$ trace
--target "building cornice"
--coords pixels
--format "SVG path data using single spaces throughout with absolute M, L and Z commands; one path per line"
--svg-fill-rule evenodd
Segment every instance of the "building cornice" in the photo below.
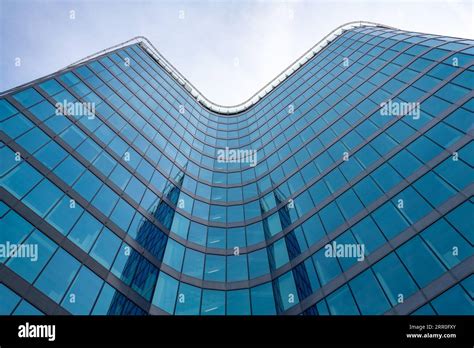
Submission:
M 248 109 L 264 97 L 306 63 L 314 56 L 344 32 L 357 27 L 378 27 L 396 30 L 399 29 L 378 23 L 363 21 L 352 21 L 339 26 L 326 35 L 273 79 L 257 91 L 256 93 L 246 100 L 236 105 L 221 105 L 210 100 L 206 97 L 164 57 L 148 38 L 144 36 L 138 36 L 83 58 L 67 66 L 66 69 L 74 67 L 94 58 L 133 44 L 137 43 L 151 55 L 157 62 L 161 66 L 195 99 L 203 106 L 210 111 L 220 114 L 228 115 L 240 113 Z

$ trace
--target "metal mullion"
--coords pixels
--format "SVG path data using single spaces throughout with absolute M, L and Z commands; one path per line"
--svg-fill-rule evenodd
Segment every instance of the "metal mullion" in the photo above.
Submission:
M 320 78 L 303 91 L 300 93 L 298 95 L 295 99 L 302 95 L 312 88 L 315 84 L 325 77 L 328 76 L 333 76 L 328 72 L 326 72 L 325 75 Z M 386 47 L 384 51 L 381 54 L 392 47 L 398 43 L 394 43 L 393 45 Z M 332 82 L 338 76 L 340 76 L 344 71 L 343 69 L 337 76 L 333 77 Z M 215 137 L 215 139 L 228 140 L 230 140 L 227 138 L 223 138 Z M 141 64 L 140 62 L 136 62 L 142 67 L 142 69 L 146 70 Z M 145 62 L 148 66 L 154 69 L 149 63 Z M 155 89 L 155 91 L 161 95 L 161 92 L 157 91 L 153 86 L 151 87 Z M 301 115 L 302 118 L 306 113 L 310 111 L 309 109 L 307 112 Z M 390 38 L 386 38 L 382 41 L 388 40 Z M 363 57 L 364 56 L 362 56 L 357 59 L 357 61 Z M 238 129 L 240 130 L 245 129 L 245 127 Z M 314 93 L 316 93 L 322 89 L 321 87 L 319 90 Z M 299 85 L 304 87 L 304 84 Z M 282 111 L 286 108 L 284 108 L 279 111 Z M 309 98 L 304 99 L 308 101 Z M 234 139 L 236 139 L 243 138 L 241 137 L 237 138 Z M 375 60 L 375 57 L 372 59 Z M 133 50 L 133 46 L 131 49 Z M 230 139 L 233 140 L 234 138 Z M 263 147 L 262 145 L 261 150 Z M 119 54 L 119 52 L 116 53 Z M 274 112 L 274 110 L 271 111 Z M 329 45 L 328 48 L 330 47 Z M 155 80 L 157 83 L 156 79 Z M 280 134 L 282 133 L 281 131 Z M 245 145 L 246 146 L 249 144 Z
M 447 157 L 448 151 L 443 151 L 436 157 L 413 173 L 410 177 L 410 180 L 404 179 L 396 186 L 392 188 L 389 192 L 385 193 L 368 207 L 365 207 L 356 215 L 337 228 L 332 233 L 333 237 L 329 238 L 329 240 L 333 240 L 348 229 L 367 216 L 394 196 L 394 192 L 398 192 L 409 186 L 414 182 L 430 171 L 433 166 L 440 163 L 451 155 L 450 152 Z M 343 193 L 339 190 L 336 198 L 334 198 L 334 194 L 327 198 L 316 207 L 313 208 L 311 215 L 307 214 L 303 219 L 306 221 L 323 208 L 327 206 Z M 298 224 L 293 224 L 276 234 L 269 240 L 270 244 L 282 238 L 294 229 L 302 224 L 300 221 Z M 472 140 L 468 135 L 452 146 L 452 148 L 456 148 L 459 146 L 463 146 Z M 295 265 L 301 263 L 295 261 L 308 251 L 305 251 L 294 259 L 292 261 Z M 351 183 L 352 184 L 344 186 L 344 192 L 351 188 L 355 185 Z M 373 165 L 377 167 L 386 162 L 386 159 L 380 158 L 385 160 Z M 462 194 L 460 190 L 456 194 Z M 342 225 L 345 228 L 341 230 Z M 365 216 L 361 214 L 365 212 Z M 436 209 L 431 210 L 436 212 Z M 436 163 L 433 165 L 430 163 Z M 365 176 L 363 178 L 358 180 L 362 180 Z
M 7 136 L 0 132 L 0 139 L 5 142 L 8 147 L 14 151 L 22 153 L 22 158 L 34 168 L 41 173 L 43 177 L 49 180 L 62 191 L 67 196 L 72 198 L 83 207 L 83 209 L 93 216 L 105 226 L 106 226 L 118 236 L 121 240 L 125 241 L 133 247 L 139 254 L 143 254 L 151 263 L 158 267 L 161 262 L 157 261 L 154 256 L 149 253 L 146 249 L 131 237 L 100 211 L 81 195 L 73 188 L 62 181 L 55 173 L 44 166 L 41 162 L 19 145 Z
M 471 275 L 474 269 L 474 255 L 471 256 L 445 272 L 441 276 L 434 280 L 426 286 L 420 289 L 401 304 L 398 304 L 383 314 L 387 315 L 408 315 L 420 307 L 431 302 L 439 296 Z M 447 283 L 445 278 L 449 275 L 450 279 Z M 420 298 L 425 298 L 423 302 L 419 301 Z M 427 294 L 428 290 L 432 294 Z M 435 288 L 435 291 L 430 289 Z
M 72 198 L 82 206 L 86 210 L 117 235 L 125 242 L 134 248 L 138 253 L 144 257 L 158 269 L 166 273 L 176 279 L 198 287 L 220 290 L 224 290 L 228 286 L 233 289 L 249 288 L 253 282 L 246 280 L 229 283 L 207 281 L 185 275 L 175 270 L 169 266 L 159 261 L 149 252 L 142 246 L 119 228 L 107 217 L 103 217 L 101 212 L 78 194 L 61 181 L 57 179 L 56 175 L 48 169 L 33 156 L 12 140 L 9 140 L 7 136 L 0 132 L 0 140 L 5 141 L 8 147 L 12 147 L 13 151 L 19 151 L 25 155 L 25 161 L 29 163 L 45 177 L 50 180 L 68 196 Z M 210 253 L 209 248 L 198 245 L 200 249 L 198 250 L 206 254 Z M 227 249 L 216 249 L 222 255 L 226 255 Z M 253 281 L 258 281 L 262 279 L 267 279 L 267 275 L 257 278 Z M 3 190 L 2 197 L 10 194 L 4 189 L 0 189 Z M 15 202 L 20 206 L 24 204 L 15 198 Z M 69 241 L 61 233 L 60 235 L 63 239 Z M 182 246 L 190 248 L 187 243 Z M 75 248 L 80 248 L 71 242 Z M 230 249 L 229 253 L 233 252 Z
M 58 231 L 23 203 L 15 197 L 4 188 L 0 188 L 0 192 L 3 200 L 10 206 L 15 205 L 16 207 L 14 211 L 21 216 L 36 228 L 58 245 L 58 250 L 63 249 L 71 255 L 82 265 L 86 266 L 105 282 L 112 286 L 115 290 L 120 292 L 146 312 L 148 311 L 148 301 L 129 286 L 124 283 L 118 278 L 87 253 Z M 35 286 L 28 282 L 33 287 Z M 59 304 L 56 305 L 62 308 Z M 71 282 L 68 287 L 73 283 Z
M 72 314 L 59 305 L 13 271 L 4 264 L 0 263 L 0 277 L 1 281 L 0 284 L 5 284 L 8 288 L 21 297 L 24 301 L 28 302 L 41 312 L 47 315 L 68 315 Z
M 384 68 L 386 66 L 394 59 L 400 55 L 408 49 L 418 44 L 412 44 L 412 45 L 405 48 L 405 50 L 400 52 L 389 61 L 388 61 L 382 66 L 377 70 L 376 70 L 363 82 L 359 83 L 359 85 L 363 84 L 364 83 L 377 72 Z M 396 43 L 391 46 L 388 47 L 382 52 L 377 56 L 372 59 L 371 61 L 373 61 L 378 57 L 385 52 L 390 48 L 397 44 L 398 43 Z M 420 57 L 433 49 L 437 47 L 438 46 L 435 46 L 428 49 L 428 50 L 421 54 L 420 54 L 414 58 Z M 352 106 L 352 108 L 345 112 L 343 116 L 339 117 L 341 118 L 350 111 L 354 109 L 355 107 L 356 106 Z M 214 169 L 212 169 L 205 167 L 200 164 L 198 164 L 198 166 L 209 170 L 214 171 Z M 252 183 L 258 181 L 257 179 L 254 179 L 245 183 L 249 184 L 247 183 Z M 304 117 L 307 113 L 311 111 L 311 109 L 306 112 L 302 114 L 300 118 Z M 269 155 L 264 158 L 267 158 L 272 155 L 279 150 L 275 150 Z M 411 59 L 413 60 L 409 63 L 405 64 L 405 67 L 412 63 L 415 59 Z M 300 131 L 294 135 L 293 138 L 301 133 L 303 131 Z M 307 141 L 307 143 L 312 140 L 317 137 L 314 137 Z M 301 146 L 298 150 L 302 148 L 306 143 L 301 145 Z M 216 184 L 212 184 L 214 186 L 219 187 L 221 187 Z M 374 93 L 376 91 L 372 91 L 369 95 Z M 397 74 L 392 74 L 392 77 L 396 75 Z M 284 131 L 279 133 L 279 134 L 283 134 Z M 335 122 L 337 121 L 336 119 L 331 125 Z M 455 53 L 453 52 L 452 51 L 451 55 Z M 327 109 L 331 111 L 331 108 Z M 324 115 L 327 111 L 323 113 Z M 224 172 L 229 173 L 229 171 Z M 290 127 L 289 125 L 287 129 Z M 291 157 L 290 155 L 288 158 Z M 197 181 L 201 182 L 200 180 Z M 235 171 L 238 172 L 240 171 Z
M 274 211 L 270 211 L 266 214 L 268 215 L 272 215 L 270 213 Z M 201 222 L 199 221 L 197 221 L 193 219 L 190 219 L 197 222 Z M 186 216 L 189 214 L 182 214 Z M 251 221 L 249 220 L 251 224 L 253 221 L 253 220 Z M 438 86 L 437 89 L 438 87 L 438 89 L 442 87 Z M 312 185 L 310 184 L 306 185 L 309 187 L 309 185 Z M 457 72 L 459 75 L 459 70 Z M 257 220 L 255 221 L 259 221 L 261 220 Z M 452 74 L 454 75 L 457 73 Z M 446 81 L 443 82 L 446 83 Z M 233 226 L 234 225 L 230 226 L 233 227 Z M 257 219 L 259 218 L 254 218 Z M 428 67 L 427 69 L 429 69 Z M 405 86 L 404 88 L 406 88 Z M 274 209 L 276 209 L 275 207 Z M 210 226 L 209 224 L 208 226 Z
M 397 193 L 409 186 L 415 181 L 429 171 L 429 167 L 424 167 L 425 171 L 423 174 L 423 169 L 418 170 L 412 177 L 415 177 L 409 182 L 402 182 L 392 189 L 389 194 L 384 194 L 385 199 L 380 198 L 371 205 L 370 210 L 366 207 L 360 212 L 348 221 L 346 221 L 329 235 L 327 235 L 318 242 L 312 245 L 305 251 L 300 254 L 288 263 L 284 265 L 279 269 L 274 272 L 278 277 L 306 260 L 322 248 L 326 244 L 335 239 L 361 220 L 366 217 L 390 199 Z M 270 244 L 282 238 L 293 230 L 296 226 L 290 225 L 282 231 L 271 238 L 269 245 Z M 460 191 L 448 201 L 449 201 L 459 196 L 466 200 L 468 195 L 463 192 L 469 192 L 467 189 Z M 443 161 L 445 156 L 442 152 L 439 156 L 430 162 Z M 432 210 L 429 214 L 439 214 L 440 208 Z M 327 199 L 322 203 L 326 205 L 334 201 Z M 470 141 L 468 137 L 465 137 L 463 142 Z M 319 207 L 315 207 L 313 210 L 320 211 Z M 389 241 L 383 245 L 389 245 L 390 241 Z
M 32 155 L 7 136 L 0 133 L 0 139 L 5 142 L 7 146 L 11 147 L 15 152 L 19 151 L 33 167 L 40 171 L 44 177 L 49 179 L 67 195 L 71 196 L 84 207 L 84 209 L 93 215 L 103 224 L 109 226 L 117 236 L 133 245 L 139 253 L 143 253 L 146 249 L 136 241 L 129 236 L 127 232 L 116 226 L 114 222 L 107 216 L 102 217 L 96 213 L 104 215 L 88 201 L 83 198 L 74 188 L 63 182 L 58 178 L 54 172 L 48 169 Z M 169 230 L 165 227 L 151 214 L 134 201 L 92 165 L 79 154 L 60 138 L 56 138 L 56 142 L 63 147 L 66 151 L 83 165 L 100 180 L 110 188 L 135 209 L 135 211 L 139 211 L 150 223 L 154 223 L 166 235 L 188 248 L 196 250 L 204 253 L 209 252 L 219 255 L 229 255 L 232 253 L 230 249 L 210 248 L 199 245 L 182 238 Z M 147 259 L 158 268 L 161 262 L 154 259 L 156 258 L 147 251 Z M 51 137 L 51 131 L 36 125 Z M 33 158 L 35 163 L 31 163 Z M 110 227 L 111 225 L 115 228 Z
M 128 46 L 125 48 L 129 48 L 134 51 L 134 53 L 138 55 L 143 62 L 151 68 L 162 79 L 172 88 L 176 91 L 179 91 L 168 83 L 166 80 L 160 73 L 161 72 L 157 70 L 146 61 L 141 55 L 141 54 L 136 52 L 133 48 L 133 46 Z M 348 34 L 352 34 L 354 35 L 348 37 L 336 47 L 332 50 L 329 52 L 333 52 L 336 49 L 342 46 L 343 43 L 347 41 L 355 35 L 355 34 L 349 31 Z M 208 121 L 212 121 L 213 120 L 209 120 L 206 116 L 201 114 L 202 110 L 200 110 L 192 106 L 194 110 L 196 110 L 201 116 L 205 117 Z M 244 120 L 241 121 L 232 123 L 220 123 L 216 122 L 216 123 L 226 125 L 233 124 L 237 124 L 243 122 Z M 141 48 L 141 53 L 142 53 L 146 55 L 151 59 L 153 60 L 153 56 L 152 58 L 147 52 L 142 49 Z M 140 67 L 146 71 L 146 70 L 141 63 L 137 61 L 137 62 L 140 66 Z M 154 76 L 150 74 L 157 84 L 158 83 L 159 83 L 155 76 Z M 161 92 L 157 90 L 152 86 L 153 89 L 161 95 Z M 164 74 L 168 74 L 166 70 L 161 70 Z M 291 83 L 291 85 L 295 84 L 298 80 L 296 80 Z M 217 128 L 211 127 L 206 125 L 206 127 L 209 127 L 213 129 L 218 130 Z M 203 105 L 198 103 L 199 107 L 203 107 Z M 240 116 L 249 110 L 242 112 Z M 115 53 L 119 54 L 120 50 Z M 330 45 L 325 48 L 327 48 L 331 47 Z M 168 75 L 166 76 L 171 78 L 173 78 Z M 282 92 L 281 92 L 277 95 L 279 96 Z M 122 53 L 125 50 L 121 50 Z M 276 98 L 272 98 L 273 101 Z M 267 105 L 271 102 L 268 103 L 264 105 Z M 267 99 L 261 99 L 263 100 L 261 101 L 265 100 Z M 319 51 L 322 52 L 324 51 Z M 297 72 L 296 70 L 295 73 Z M 245 128 L 240 128 L 243 129 Z
M 354 265 L 350 268 L 342 273 L 302 301 L 297 305 L 287 310 L 284 314 L 298 314 L 307 309 L 331 293 L 332 293 L 366 270 L 370 268 L 386 256 L 392 253 L 401 245 L 421 233 L 425 228 L 441 218 L 446 214 L 470 199 L 464 197 L 474 192 L 474 183 L 461 193 L 453 197 L 442 205 L 442 209 L 443 213 L 433 211 L 429 214 L 406 229 L 383 245 L 365 258 L 364 263 L 359 263 Z M 416 226 L 421 224 L 422 228 Z
M 398 43 L 396 43 L 391 46 L 389 46 L 381 53 L 377 56 L 372 59 L 371 61 L 373 61 L 379 56 L 389 49 L 391 47 L 392 47 Z M 197 177 L 188 173 L 187 175 L 191 176 L 194 179 L 198 179 L 195 181 L 202 182 L 199 177 Z M 214 171 L 214 169 L 208 168 L 196 163 L 199 167 L 213 171 Z M 307 113 L 311 111 L 311 109 L 309 110 L 303 114 L 302 114 L 300 118 L 304 117 Z M 217 184 L 213 184 L 213 186 L 220 187 L 230 187 L 228 186 L 221 186 Z M 406 50 L 407 49 L 413 46 L 414 44 L 411 46 L 410 46 L 403 51 L 398 53 L 399 54 L 394 57 L 396 57 Z M 388 64 L 390 62 L 386 62 L 378 71 Z M 257 181 L 259 180 L 255 179 L 253 180 L 248 182 L 248 183 L 252 183 Z M 268 157 L 274 154 L 277 150 L 276 150 L 272 152 L 273 153 L 266 157 Z M 294 137 L 299 134 L 301 133 L 301 131 L 297 133 Z M 312 137 L 311 139 L 306 142 L 308 143 L 313 139 Z M 115 88 L 111 86 L 108 87 L 113 88 L 111 89 L 115 90 Z M 283 131 L 278 134 L 283 134 L 284 131 Z M 198 152 L 202 155 L 203 155 L 199 150 Z M 249 200 L 249 202 L 253 201 L 254 200 Z M 288 129 L 291 125 L 287 127 Z M 290 155 L 288 158 L 289 158 L 292 156 Z M 192 159 L 188 159 L 191 160 L 194 162 Z M 219 205 L 221 204 L 217 204 L 215 205 Z M 86 83 L 85 81 L 82 82 Z M 182 168 L 179 169 L 183 170 Z M 80 78 L 81 80 L 83 79 L 81 78 Z M 104 100 L 106 99 L 104 98 L 103 98 Z M 157 130 L 158 132 L 160 131 L 158 130 Z M 305 144 L 301 145 L 304 146 L 304 145 Z M 180 151 L 179 148 L 178 151 Z M 162 152 L 164 153 L 163 150 Z M 329 108 L 328 110 L 330 110 Z M 343 117 L 342 115 L 341 117 Z M 336 122 L 335 120 L 334 122 Z M 236 172 L 238 172 L 237 170 Z M 242 172 L 241 170 L 240 172 Z M 238 185 L 237 187 L 239 187 Z M 169 125 L 168 126 L 169 128 Z M 161 135 L 161 132 L 160 133 Z M 152 143 L 153 145 L 153 142 Z M 192 146 L 191 147 L 192 149 Z

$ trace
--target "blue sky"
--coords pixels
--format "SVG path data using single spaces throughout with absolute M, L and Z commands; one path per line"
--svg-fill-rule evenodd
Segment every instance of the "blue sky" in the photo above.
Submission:
M 357 0 L 335 1 L 266 1 L 196 0 L 192 1 L 92 0 L 0 0 L 0 92 L 58 70 L 85 56 L 138 35 L 143 35 L 149 38 L 164 56 L 210 100 L 219 104 L 230 105 L 237 104 L 248 98 L 312 46 L 322 37 L 340 24 L 355 20 L 375 21 L 407 30 L 470 38 L 474 38 L 474 15 L 473 2 L 469 0 L 402 1 L 380 0 L 367 1 Z M 21 58 L 21 66 L 15 66 L 16 57 Z M 75 11 L 75 19 L 70 18 L 70 10 Z

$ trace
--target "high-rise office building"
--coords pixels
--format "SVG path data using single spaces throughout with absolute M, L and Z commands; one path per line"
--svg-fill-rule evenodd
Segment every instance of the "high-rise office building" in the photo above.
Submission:
M 473 299 L 474 290 L 473 127 L 474 41 L 419 33 L 363 22 L 337 28 L 249 101 L 230 108 L 211 103 L 144 39 L 137 39 L 89 57 L 62 70 L 0 94 L 1 147 L 0 260 L 0 314 L 86 314 L 267 315 L 474 314 Z

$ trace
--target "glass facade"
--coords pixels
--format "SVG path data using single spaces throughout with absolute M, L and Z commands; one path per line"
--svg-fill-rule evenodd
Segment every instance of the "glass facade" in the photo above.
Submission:
M 203 106 L 179 81 L 151 56 L 142 42 L 122 47 L 0 95 L 0 197 L 0 314 L 146 315 L 151 314 L 201 315 L 281 315 L 474 314 L 474 226 L 473 187 L 474 41 L 362 25 L 343 32 L 255 104 L 237 114 L 219 114 Z

